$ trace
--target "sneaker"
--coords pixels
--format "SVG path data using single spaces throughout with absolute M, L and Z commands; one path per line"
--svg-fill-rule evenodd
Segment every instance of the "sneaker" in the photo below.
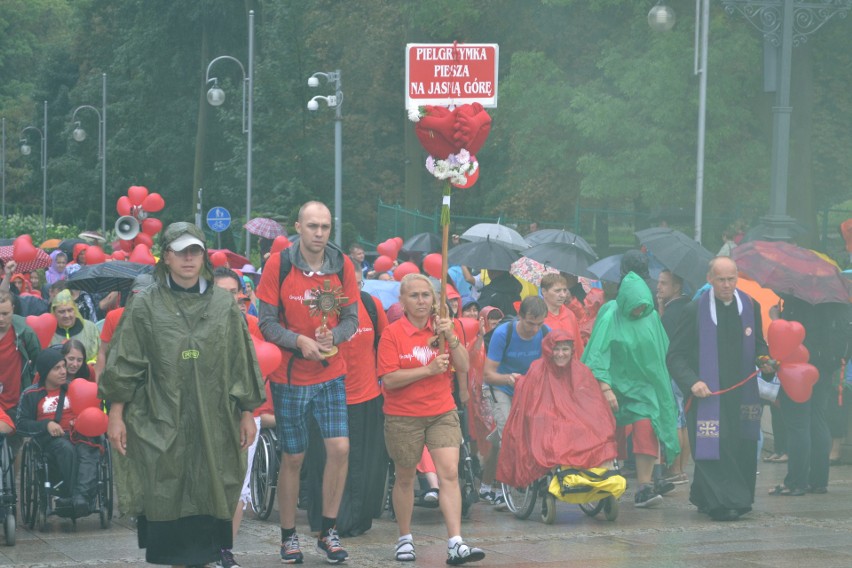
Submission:
M 479 496 L 479 500 L 492 504 L 495 498 L 495 491 L 481 491 L 480 489 Z
M 331 564 L 339 564 L 343 562 L 348 558 L 348 554 L 342 547 L 336 529 L 332 528 L 324 535 L 318 539 L 316 548 L 318 553 L 326 555 L 326 561 Z
M 655 492 L 653 486 L 649 484 L 650 485 L 644 485 L 634 496 L 635 507 L 642 508 L 648 508 L 657 506 L 662 502 L 663 498 L 662 496 Z
M 235 560 L 232 551 L 229 549 L 220 549 L 220 559 L 215 565 L 216 568 L 241 568 L 239 564 Z
M 502 493 L 493 498 L 493 503 L 495 510 L 500 511 L 508 511 L 508 505 L 506 501 L 505 497 Z
M 298 535 L 295 533 L 281 545 L 280 554 L 283 562 L 290 564 L 301 564 L 303 561 L 303 554 L 301 551 Z
M 431 489 L 423 495 L 424 502 L 429 503 L 437 503 L 439 499 L 439 489 Z
M 682 472 L 682 473 L 672 475 L 665 478 L 664 477 L 664 481 L 671 483 L 675 485 L 679 485 L 689 483 L 689 478 L 687 474 Z
M 459 565 L 484 559 L 486 553 L 480 548 L 470 547 L 463 542 L 459 542 L 451 548 L 448 548 L 448 557 L 446 561 L 447 565 Z
M 665 495 L 673 491 L 676 487 L 675 483 L 662 479 L 658 479 L 654 481 L 653 491 L 659 495 Z

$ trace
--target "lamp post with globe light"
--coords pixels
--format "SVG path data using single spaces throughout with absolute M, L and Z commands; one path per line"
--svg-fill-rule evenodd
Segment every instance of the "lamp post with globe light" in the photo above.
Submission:
M 335 171 L 334 194 L 334 214 L 335 242 L 342 247 L 342 106 L 343 100 L 341 70 L 330 72 L 316 72 L 308 80 L 308 87 L 315 88 L 319 86 L 319 77 L 325 78 L 328 83 L 333 83 L 336 94 L 327 96 L 314 96 L 307 104 L 308 111 L 315 112 L 319 107 L 318 100 L 323 100 L 331 108 L 335 108 Z
M 213 106 L 221 106 L 225 100 L 225 93 L 218 85 L 218 79 L 210 76 L 210 72 L 215 63 L 221 60 L 229 60 L 235 62 L 239 67 L 243 76 L 243 89 L 242 108 L 243 132 L 247 135 L 246 143 L 247 147 L 246 156 L 246 224 L 251 218 L 252 188 L 252 181 L 253 95 L 254 41 L 254 11 L 251 10 L 248 17 L 248 65 L 247 70 L 239 60 L 231 56 L 225 55 L 217 57 L 209 63 L 206 71 L 205 84 L 213 83 L 207 93 L 207 102 Z M 245 236 L 245 257 L 250 257 L 251 242 L 251 234 L 246 229 Z
M 82 142 L 86 139 L 87 135 L 86 131 L 81 127 L 81 122 L 76 120 L 77 112 L 84 109 L 92 110 L 98 115 L 98 157 L 101 163 L 101 236 L 105 237 L 106 233 L 106 117 L 107 77 L 104 72 L 102 75 L 102 103 L 100 112 L 97 108 L 90 105 L 82 105 L 77 107 L 73 112 L 71 121 L 76 125 L 71 135 L 75 141 Z
M 43 174 L 43 201 L 42 222 L 43 226 L 42 237 L 42 241 L 46 240 L 46 221 L 47 199 L 47 137 L 48 133 L 47 126 L 47 110 L 48 106 L 47 101 L 43 101 L 43 127 L 40 129 L 34 126 L 28 126 L 22 129 L 20 133 L 20 151 L 22 155 L 29 156 L 32 150 L 25 135 L 28 131 L 32 130 L 38 133 L 40 137 L 41 149 L 41 167 Z

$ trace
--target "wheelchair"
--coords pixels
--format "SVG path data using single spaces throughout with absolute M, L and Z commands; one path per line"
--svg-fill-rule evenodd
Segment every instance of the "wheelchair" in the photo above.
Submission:
M 60 487 L 63 482 L 58 469 L 51 458 L 45 454 L 39 444 L 32 439 L 28 439 L 23 445 L 21 469 L 21 497 L 22 521 L 31 529 L 46 530 L 48 517 L 55 515 L 64 518 L 70 518 L 76 527 L 77 517 L 71 512 L 57 511 L 54 506 L 55 499 L 60 496 Z M 97 489 L 89 508 L 91 514 L 98 513 L 101 529 L 108 529 L 113 517 L 113 478 L 111 452 L 108 440 L 103 436 L 102 441 L 104 449 L 99 458 L 97 469 Z
M 274 428 L 263 428 L 260 433 L 251 468 L 250 484 L 251 498 L 251 506 L 258 518 L 265 520 L 269 517 L 274 507 L 280 463 L 280 454 L 278 450 L 278 441 Z
M 4 526 L 5 541 L 7 546 L 14 546 L 16 542 L 16 529 L 17 495 L 15 483 L 14 460 L 11 448 L 4 435 L 0 441 L 0 478 L 0 521 Z
M 548 491 L 556 472 L 550 472 L 527 487 L 521 488 L 516 488 L 503 483 L 502 488 L 506 503 L 510 511 L 519 519 L 523 520 L 528 519 L 534 510 L 537 500 L 541 497 L 541 506 L 540 517 L 542 522 L 546 524 L 553 524 L 556 517 L 556 506 L 557 498 Z M 601 499 L 578 504 L 579 508 L 589 517 L 595 517 L 603 510 L 606 521 L 613 521 L 617 519 L 619 511 L 619 499 L 611 494 Z M 617 463 L 613 468 L 617 473 L 618 469 Z

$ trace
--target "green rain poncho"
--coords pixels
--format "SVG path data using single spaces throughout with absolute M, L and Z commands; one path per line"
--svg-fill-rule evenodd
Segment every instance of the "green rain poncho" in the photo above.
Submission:
M 677 436 L 677 412 L 666 362 L 666 355 L 669 342 L 659 317 L 653 308 L 653 298 L 647 285 L 639 276 L 631 272 L 624 277 L 616 299 L 605 304 L 600 311 L 581 360 L 591 369 L 596 379 L 610 384 L 617 397 L 619 409 L 615 417 L 619 425 L 631 424 L 645 418 L 650 419 L 654 431 L 670 463 L 680 452 Z M 639 307 L 645 307 L 638 318 L 630 314 Z
M 219 519 L 231 519 L 239 497 L 246 470 L 246 452 L 240 449 L 239 423 L 241 411 L 251 411 L 263 402 L 264 386 L 244 318 L 230 295 L 210 282 L 202 294 L 171 291 L 160 271 L 156 284 L 138 293 L 126 308 L 120 325 L 111 341 L 106 370 L 100 382 L 100 395 L 110 401 L 125 403 L 124 418 L 127 430 L 128 486 L 119 488 L 128 498 L 130 516 L 145 515 L 150 521 L 169 521 L 195 515 L 209 515 Z

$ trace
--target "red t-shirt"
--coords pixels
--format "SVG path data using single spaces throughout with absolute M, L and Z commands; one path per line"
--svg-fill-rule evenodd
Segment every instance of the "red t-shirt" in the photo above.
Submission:
M 12 428 L 12 433 L 16 432 L 15 431 L 15 425 L 13 421 L 4 410 L 0 407 L 0 422 L 4 423 L 8 425 Z
M 321 326 L 321 314 L 311 315 L 311 309 L 303 303 L 304 299 L 310 299 L 312 290 L 324 287 L 324 282 L 328 280 L 332 289 L 343 286 L 343 296 L 347 298 L 340 306 L 347 306 L 358 300 L 359 292 L 352 264 L 348 257 L 344 256 L 344 283 L 340 282 L 337 274 L 326 274 L 306 273 L 293 266 L 279 290 L 279 278 L 280 254 L 272 254 L 266 264 L 256 292 L 258 299 L 272 305 L 277 305 L 283 301 L 284 317 L 279 314 L 279 323 L 291 331 L 313 339 L 317 328 Z M 271 382 L 288 383 L 299 386 L 320 384 L 344 375 L 346 371 L 346 363 L 340 353 L 326 359 L 327 366 L 323 366 L 321 362 L 295 358 L 288 381 L 287 371 L 290 360 L 293 356 L 292 351 L 282 348 L 282 364 L 268 376 Z M 338 324 L 338 314 L 330 314 L 326 325 L 331 329 Z
M 584 344 L 580 331 L 579 324 L 576 316 L 567 306 L 561 305 L 559 315 L 554 315 L 548 310 L 544 323 L 552 330 L 561 329 L 571 333 L 574 338 L 574 358 L 579 360 L 583 352 Z
M 263 414 L 267 414 L 274 415 L 274 409 L 272 396 L 269 381 L 265 381 L 265 392 L 266 398 L 265 402 L 254 411 L 253 416 L 255 418 L 259 417 Z
M 366 309 L 361 301 L 358 302 L 359 322 L 358 330 L 348 341 L 343 343 L 340 348 L 347 365 L 347 370 L 345 383 L 347 404 L 351 405 L 371 400 L 382 393 L 377 379 L 374 341 L 376 330 L 380 336 L 389 323 L 383 307 L 378 298 L 372 297 L 376 305 L 378 330 L 373 329 L 373 323 Z
M 378 351 L 378 373 L 379 377 L 398 370 L 425 367 L 438 355 L 438 350 L 426 344 L 434 334 L 431 324 L 420 330 L 404 316 L 385 329 L 380 340 Z M 445 373 L 427 377 L 400 388 L 390 389 L 383 385 L 384 403 L 384 414 L 396 416 L 436 416 L 455 409 L 455 403 L 452 395 L 453 385 L 453 373 L 449 370 Z M 456 320 L 456 336 L 460 335 L 459 325 Z
M 120 307 L 112 310 L 106 314 L 100 336 L 101 342 L 106 343 L 110 342 L 117 326 L 124 311 L 124 307 Z
M 20 397 L 21 387 L 21 355 L 16 348 L 16 334 L 14 328 L 11 326 L 0 340 L 0 409 L 7 410 L 17 406 Z
M 48 420 L 54 420 L 58 407 L 58 402 L 60 391 L 59 387 L 58 389 L 46 390 L 46 396 L 40 400 L 37 407 L 36 418 L 37 421 Z M 76 417 L 71 408 L 71 404 L 70 399 L 66 393 L 60 425 L 65 432 L 69 431 L 71 421 Z

